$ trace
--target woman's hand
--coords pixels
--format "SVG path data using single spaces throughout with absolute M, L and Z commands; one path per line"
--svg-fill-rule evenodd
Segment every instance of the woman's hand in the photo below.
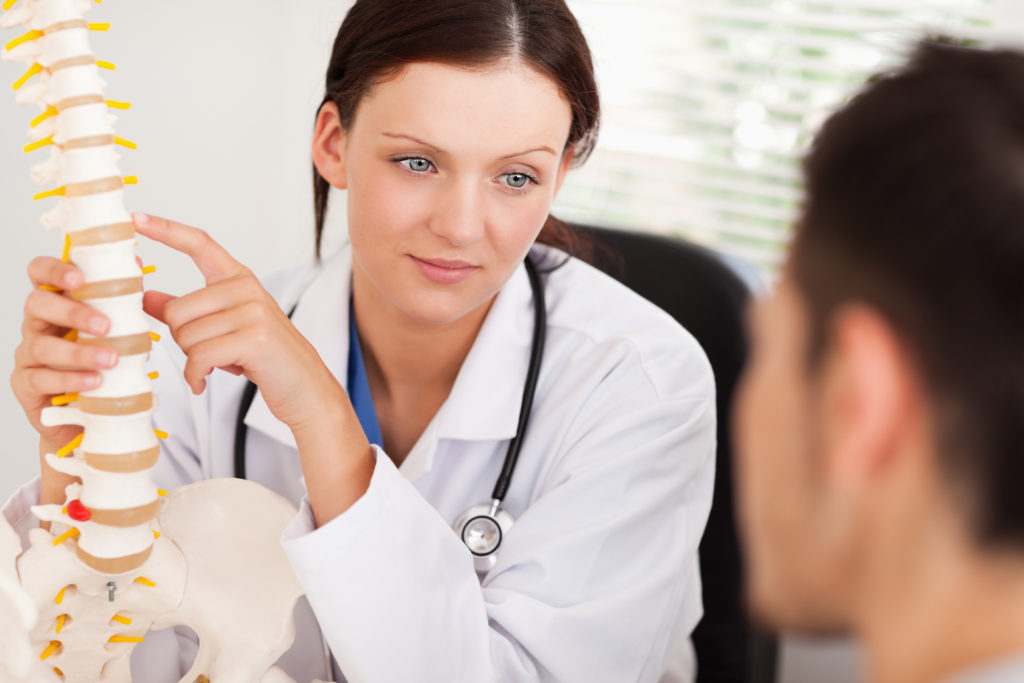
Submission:
M 216 368 L 244 375 L 257 384 L 272 414 L 291 428 L 297 444 L 314 516 L 320 526 L 343 512 L 367 490 L 376 461 L 345 391 L 322 362 L 316 350 L 299 332 L 250 271 L 234 259 L 204 231 L 160 218 L 135 213 L 133 217 L 138 232 L 190 256 L 205 277 L 206 287 L 178 298 L 155 290 L 146 292 L 143 305 L 147 313 L 167 324 L 176 341 L 186 354 L 185 379 L 196 394 L 204 390 L 207 376 Z
M 28 272 L 33 288 L 25 303 L 21 342 L 15 352 L 15 366 L 11 376 L 11 387 L 34 428 L 41 435 L 41 448 L 53 452 L 72 439 L 82 428 L 72 425 L 45 427 L 40 422 L 41 409 L 51 404 L 52 396 L 94 389 L 100 385 L 101 377 L 98 371 L 112 368 L 117 362 L 117 353 L 110 349 L 78 344 L 62 337 L 72 328 L 102 337 L 109 329 L 111 323 L 105 316 L 84 303 L 74 301 L 56 290 L 72 291 L 83 284 L 85 278 L 75 266 L 50 257 L 38 257 L 29 263 Z
M 315 349 L 296 329 L 286 315 L 249 269 L 237 261 L 204 231 L 158 217 L 136 213 L 133 217 L 138 232 L 187 255 L 195 262 L 205 279 L 205 288 L 179 297 L 152 290 L 145 293 L 143 306 L 146 312 L 168 326 L 175 340 L 187 356 L 184 378 L 195 394 L 205 390 L 207 376 L 217 367 L 235 374 L 243 374 L 259 386 L 263 398 L 274 415 L 293 429 L 320 417 L 326 404 L 344 397 L 344 391 L 324 364 Z

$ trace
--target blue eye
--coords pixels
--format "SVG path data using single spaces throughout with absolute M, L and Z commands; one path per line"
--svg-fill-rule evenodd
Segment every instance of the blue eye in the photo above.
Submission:
M 535 179 L 524 173 L 518 172 L 513 172 L 502 175 L 504 182 L 510 187 L 514 189 L 521 189 L 531 182 L 536 182 Z
M 424 158 L 414 157 L 402 159 L 398 160 L 404 167 L 413 172 L 418 173 L 426 173 L 430 171 L 433 166 L 432 162 Z

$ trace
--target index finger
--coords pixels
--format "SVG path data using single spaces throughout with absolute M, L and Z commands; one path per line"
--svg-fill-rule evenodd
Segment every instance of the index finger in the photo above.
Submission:
M 220 245 L 209 236 L 205 231 L 163 218 L 136 212 L 131 215 L 139 233 L 189 256 L 198 267 L 208 285 L 230 278 L 246 270 L 245 266 L 238 262 Z

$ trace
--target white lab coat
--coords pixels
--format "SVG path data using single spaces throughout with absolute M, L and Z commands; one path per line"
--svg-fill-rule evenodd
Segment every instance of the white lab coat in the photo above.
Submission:
M 498 296 L 444 404 L 399 468 L 380 450 L 369 489 L 349 510 L 317 530 L 306 499 L 298 455 L 289 429 L 273 417 L 259 394 L 248 411 L 248 476 L 301 505 L 299 513 L 282 536 L 283 546 L 340 668 L 349 682 L 623 681 L 692 681 L 695 661 L 688 636 L 702 615 L 697 549 L 711 504 L 715 445 L 715 398 L 712 372 L 700 345 L 666 314 L 594 268 L 574 260 L 544 276 L 548 315 L 547 341 L 530 424 L 504 506 L 518 520 L 504 540 L 495 568 L 480 582 L 469 553 L 450 527 L 469 506 L 488 501 L 515 426 L 532 342 L 533 300 L 524 267 L 516 272 Z M 244 379 L 216 372 L 203 395 L 193 398 L 180 376 L 184 358 L 168 337 L 153 355 L 161 403 L 155 425 L 171 434 L 154 475 L 161 487 L 171 488 L 204 478 L 232 476 L 234 430 Z M 346 381 L 351 254 L 347 248 L 321 266 L 275 277 L 266 284 L 286 310 L 298 300 L 293 320 L 340 382 Z M 284 668 L 301 681 L 327 676 L 320 635 L 306 615 Z M 38 494 L 30 484 L 5 509 L 9 519 L 21 518 Z M 176 680 L 164 665 L 142 668 L 143 650 L 136 659 L 137 681 Z M 141 647 L 155 664 L 174 638 L 150 636 Z M 561 253 L 539 246 L 533 251 L 545 264 L 561 261 Z

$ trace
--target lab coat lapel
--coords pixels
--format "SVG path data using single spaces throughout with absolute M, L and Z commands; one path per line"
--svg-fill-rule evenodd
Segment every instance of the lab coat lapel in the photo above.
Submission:
M 342 386 L 347 383 L 348 333 L 349 308 L 351 285 L 351 248 L 347 246 L 327 262 L 301 295 L 291 321 L 298 330 L 317 350 L 325 364 Z M 288 427 L 274 416 L 266 404 L 261 393 L 258 392 L 244 420 L 248 427 L 266 434 L 290 448 L 297 448 L 293 435 Z M 282 307 L 289 307 L 293 302 L 281 301 Z

